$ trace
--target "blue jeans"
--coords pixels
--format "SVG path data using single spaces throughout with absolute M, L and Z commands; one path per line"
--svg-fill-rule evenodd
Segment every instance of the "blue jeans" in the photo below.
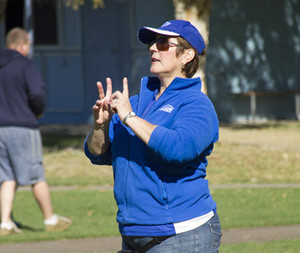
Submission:
M 146 251 L 148 253 L 213 253 L 218 253 L 221 241 L 221 226 L 217 212 L 210 220 L 201 226 L 193 230 L 171 236 L 166 238 L 162 238 L 162 242 L 157 242 L 153 247 Z M 142 252 L 137 250 L 154 239 L 160 238 L 158 237 L 144 237 L 126 236 L 122 236 L 123 241 L 122 246 L 122 253 L 129 252 Z

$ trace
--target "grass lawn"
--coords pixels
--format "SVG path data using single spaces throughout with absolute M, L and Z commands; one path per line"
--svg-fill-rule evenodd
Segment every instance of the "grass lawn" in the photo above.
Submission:
M 300 244 L 300 239 L 298 240 L 282 240 L 269 242 L 261 243 L 247 243 L 228 245 L 222 245 L 220 249 L 220 253 L 250 253 L 248 252 L 255 253 L 297 253 L 299 252 Z
M 15 218 L 28 228 L 23 230 L 22 234 L 6 237 L 0 237 L 0 243 L 28 241 L 49 240 L 68 238 L 80 238 L 106 236 L 119 236 L 118 229 L 115 219 L 117 209 L 113 199 L 113 195 L 111 191 L 104 191 L 77 189 L 79 190 L 59 191 L 54 191 L 51 193 L 55 212 L 59 214 L 69 216 L 74 219 L 74 223 L 69 230 L 58 233 L 45 232 L 43 229 L 42 216 L 30 192 L 24 191 L 18 191 L 14 209 Z M 300 188 L 260 188 L 258 189 L 215 189 L 212 193 L 219 206 L 218 212 L 221 220 L 223 229 L 239 227 L 274 226 L 278 225 L 300 224 L 300 218 L 299 214 L 300 202 L 299 198 L 300 192 Z
M 218 205 L 218 214 L 219 214 L 223 229 L 249 227 L 274 226 L 296 224 L 300 224 L 300 217 L 299 213 L 300 207 L 300 188 L 259 188 L 255 189 L 223 189 L 213 190 L 212 194 Z
M 43 232 L 42 216 L 30 192 L 22 191 L 17 192 L 14 208 L 15 218 L 27 227 L 20 235 L 0 237 L 0 243 L 8 243 L 30 241 L 107 236 L 119 236 L 117 225 L 115 221 L 117 209 L 111 191 L 85 190 L 84 186 L 113 186 L 113 180 L 111 166 L 94 166 L 86 158 L 83 152 L 84 135 L 43 134 L 45 171 L 49 185 L 71 185 L 82 186 L 82 188 L 68 191 L 55 191 L 51 192 L 54 209 L 58 214 L 69 216 L 74 219 L 74 224 L 69 230 L 58 233 Z M 288 183 L 300 183 L 300 122 L 281 122 L 271 124 L 254 126 L 221 126 L 220 131 L 220 139 L 209 159 L 208 172 L 209 185 L 251 183 L 259 184 Z M 254 188 L 224 189 L 212 188 L 211 192 L 218 205 L 218 211 L 222 224 L 223 229 L 243 227 L 270 226 L 300 224 L 300 188 Z M 266 243 L 248 243 L 233 245 L 222 245 L 221 252 L 281 252 L 292 253 L 299 249 L 300 240 L 285 240 Z
M 236 126 L 232 127 L 220 127 L 220 138 L 216 145 L 211 157 L 209 157 L 208 176 L 211 184 L 246 183 L 300 183 L 300 123 L 295 122 L 289 123 L 281 123 L 266 125 L 262 125 L 251 127 Z
M 119 236 L 116 220 L 116 212 L 117 208 L 113 199 L 113 193 L 108 191 L 106 192 L 79 190 L 72 190 L 70 191 L 56 191 L 51 193 L 53 206 L 55 212 L 61 215 L 73 218 L 74 221 L 72 226 L 68 230 L 60 232 L 48 232 L 44 231 L 43 218 L 41 213 L 31 193 L 26 191 L 18 191 L 14 207 L 14 213 L 15 219 L 25 226 L 22 233 L 17 235 L 0 237 L 0 243 L 51 240 L 74 238 L 81 238 L 105 236 Z
M 212 154 L 208 159 L 207 177 L 211 185 L 218 184 L 253 183 L 259 184 L 264 183 L 300 183 L 300 123 L 296 122 L 281 122 L 266 125 L 248 126 L 220 126 L 220 139 L 216 144 Z M 83 152 L 83 144 L 85 139 L 85 135 L 75 135 L 71 136 L 65 135 L 43 134 L 44 152 L 44 162 L 48 181 L 50 185 L 113 185 L 112 170 L 110 166 L 96 166 L 91 164 L 85 156 Z

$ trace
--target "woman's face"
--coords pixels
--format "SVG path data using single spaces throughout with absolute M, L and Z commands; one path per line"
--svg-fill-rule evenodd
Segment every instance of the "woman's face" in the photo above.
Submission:
M 151 56 L 151 63 L 150 72 L 160 77 L 173 77 L 171 78 L 180 77 L 184 77 L 184 76 L 181 70 L 182 68 L 183 62 L 182 58 L 183 54 L 179 56 L 176 56 L 176 51 L 178 44 L 176 37 L 170 37 L 162 36 L 158 35 L 155 40 L 156 42 L 149 47 L 149 49 Z

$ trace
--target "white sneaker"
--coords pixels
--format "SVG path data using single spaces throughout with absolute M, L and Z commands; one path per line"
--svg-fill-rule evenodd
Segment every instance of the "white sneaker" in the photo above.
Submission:
M 10 222 L 8 226 L 7 227 L 3 227 L 1 224 L 0 235 L 0 236 L 13 234 L 17 234 L 22 232 L 16 225 L 14 222 Z
M 55 224 L 47 224 L 45 225 L 46 229 L 46 231 L 61 231 L 65 230 L 71 226 L 72 224 L 72 219 L 71 219 L 64 217 L 56 215 L 57 221 Z

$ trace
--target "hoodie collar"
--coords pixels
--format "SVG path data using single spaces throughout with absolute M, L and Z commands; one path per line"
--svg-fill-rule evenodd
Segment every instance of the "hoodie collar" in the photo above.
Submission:
M 141 83 L 140 94 L 139 98 L 138 107 L 138 115 L 140 115 L 145 109 L 153 97 L 154 92 L 159 89 L 160 85 L 160 80 L 156 77 L 143 77 Z M 184 92 L 185 89 L 194 89 L 198 91 L 201 91 L 201 80 L 199 77 L 193 78 L 179 78 L 177 76 L 167 88 L 162 95 L 163 97 L 167 95 L 171 92 Z
M 164 92 L 166 92 L 178 90 L 182 90 L 188 88 L 194 88 L 198 90 L 201 90 L 201 86 L 202 86 L 200 77 L 190 78 L 182 78 L 176 77 L 167 88 Z M 158 78 L 156 77 L 144 77 L 142 80 L 141 92 L 153 92 L 160 87 L 160 82 Z
M 23 57 L 20 53 L 15 50 L 5 49 L 0 51 L 0 69 L 4 67 L 14 60 L 15 59 L 21 57 Z

